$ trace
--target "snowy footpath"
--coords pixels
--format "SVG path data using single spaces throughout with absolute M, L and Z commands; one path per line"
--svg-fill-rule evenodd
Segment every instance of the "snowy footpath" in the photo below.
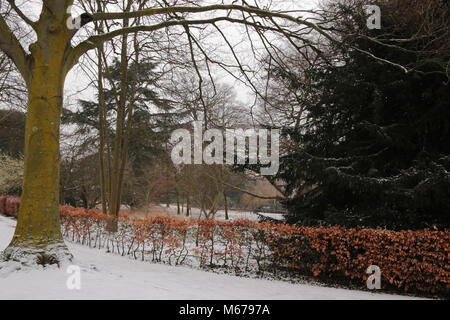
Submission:
M 361 291 L 332 288 L 303 284 L 293 284 L 281 281 L 275 281 L 243 278 L 192 269 L 185 267 L 177 267 L 138 261 L 106 253 L 101 250 L 89 248 L 74 244 L 68 243 L 69 248 L 75 257 L 74 264 L 81 267 L 81 290 L 69 290 L 66 284 L 69 274 L 64 270 L 53 268 L 42 270 L 32 270 L 8 273 L 0 273 L 0 299 L 161 299 L 174 300 L 178 299 L 201 300 L 227 299 L 270 300 L 284 299 L 288 300 L 311 299 L 414 299 L 414 297 L 373 293 Z M 0 215 L 0 251 L 6 247 L 11 239 L 14 231 L 15 220 Z

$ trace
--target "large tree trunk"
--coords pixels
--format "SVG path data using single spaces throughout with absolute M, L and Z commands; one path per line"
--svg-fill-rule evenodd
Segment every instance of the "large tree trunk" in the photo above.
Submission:
M 55 31 L 51 26 L 43 26 L 42 30 L 50 30 L 39 37 L 38 42 L 31 47 L 33 57 L 28 84 L 28 106 L 25 139 L 25 149 L 23 189 L 19 214 L 14 236 L 8 248 L 4 251 L 3 256 L 7 260 L 15 260 L 25 264 L 55 264 L 71 258 L 63 239 L 60 227 L 59 194 L 60 164 L 59 141 L 60 119 L 63 101 L 64 71 L 64 55 L 67 39 L 67 34 Z

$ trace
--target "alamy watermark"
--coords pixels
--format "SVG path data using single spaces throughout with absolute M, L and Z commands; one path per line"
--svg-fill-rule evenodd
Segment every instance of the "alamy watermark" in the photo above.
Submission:
M 375 265 L 370 265 L 366 271 L 367 274 L 370 274 L 366 282 L 367 286 L 368 289 L 372 290 L 377 289 L 377 290 L 381 289 L 381 270 L 379 267 Z
M 69 15 L 66 22 L 67 28 L 70 30 L 77 30 L 81 28 L 81 16 L 73 18 L 72 11 L 73 6 L 69 6 L 67 9 L 66 13 L 70 14 Z
M 70 265 L 65 272 L 71 275 L 67 278 L 66 285 L 69 290 L 81 290 L 81 269 L 79 266 L 75 265 Z
M 364 8 L 366 14 L 369 15 L 367 19 L 367 23 L 366 24 L 368 29 L 372 30 L 373 29 L 381 29 L 381 10 L 379 6 L 375 5 L 366 5 L 362 8 Z
M 224 131 L 217 129 L 209 129 L 203 132 L 203 121 L 195 121 L 193 124 L 194 130 L 192 135 L 188 129 L 179 129 L 174 131 L 171 136 L 171 143 L 175 144 L 171 154 L 172 161 L 176 165 L 187 164 L 225 164 L 229 165 L 238 164 L 248 164 L 252 165 L 261 164 L 261 175 L 274 175 L 278 172 L 279 166 L 279 140 L 280 134 L 279 129 L 228 129 Z M 224 153 L 224 143 L 226 147 L 226 153 Z

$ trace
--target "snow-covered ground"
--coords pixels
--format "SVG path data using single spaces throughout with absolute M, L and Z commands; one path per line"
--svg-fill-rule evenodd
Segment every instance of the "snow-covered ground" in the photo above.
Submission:
M 275 213 L 267 213 L 263 212 L 255 213 L 251 211 L 240 210 L 236 210 L 228 209 L 228 216 L 230 221 L 242 219 L 253 221 L 260 221 L 260 218 L 266 217 L 271 219 L 280 221 L 284 220 L 283 214 Z M 177 205 L 171 204 L 167 208 L 167 205 L 162 203 L 158 205 L 152 206 L 148 209 L 148 215 L 152 216 L 156 215 L 160 215 L 180 217 L 184 217 L 186 208 L 184 207 L 181 215 L 177 215 Z M 137 212 L 139 217 L 145 217 L 147 213 L 145 209 L 137 210 L 131 213 L 129 206 L 121 205 L 121 211 L 125 214 L 136 214 Z M 225 221 L 226 216 L 224 210 L 218 210 L 214 217 L 214 220 Z M 191 207 L 190 214 L 190 218 L 199 218 L 201 212 L 199 208 L 195 207 Z M 100 208 L 98 207 L 95 209 L 100 210 Z M 203 220 L 205 215 L 202 215 Z
M 281 281 L 275 281 L 243 278 L 197 270 L 185 267 L 176 267 L 133 260 L 124 257 L 112 255 L 99 250 L 68 243 L 69 248 L 75 257 L 74 264 L 81 266 L 81 290 L 69 290 L 66 285 L 67 280 L 70 275 L 64 270 L 54 268 L 43 270 L 32 270 L 8 273 L 0 271 L 0 299 L 166 299 L 170 300 L 181 299 L 205 300 L 224 299 L 273 300 L 280 299 L 292 300 L 303 299 L 413 299 L 413 297 L 373 293 L 362 291 L 323 287 L 306 284 L 293 284 Z M 14 232 L 15 220 L 0 215 L 0 250 L 6 247 Z
M 254 221 L 258 221 L 259 220 L 259 216 L 250 211 L 246 211 L 228 210 L 229 220 L 245 219 Z M 177 206 L 172 204 L 171 204 L 169 208 L 167 208 L 165 204 L 160 204 L 160 207 L 168 210 L 175 216 L 177 212 Z M 191 207 L 191 209 L 190 214 L 192 218 L 198 218 L 200 214 L 200 209 L 195 207 Z M 218 210 L 215 216 L 214 217 L 215 220 L 225 220 L 225 211 L 223 210 Z M 186 208 L 183 209 L 186 210 Z

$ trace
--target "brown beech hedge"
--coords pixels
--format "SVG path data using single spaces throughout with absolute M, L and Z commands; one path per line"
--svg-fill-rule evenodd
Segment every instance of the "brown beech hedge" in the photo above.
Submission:
M 188 220 L 171 217 L 151 217 L 143 219 L 134 219 L 121 215 L 119 219 L 119 231 L 113 235 L 106 232 L 105 228 L 108 217 L 97 210 L 92 210 L 61 206 L 61 223 L 63 235 L 67 240 L 136 259 L 167 263 L 177 265 L 186 264 L 208 268 L 221 268 L 233 273 L 296 279 L 299 276 L 310 276 L 325 281 L 364 289 L 368 275 L 365 270 L 371 265 L 377 265 L 381 270 L 381 281 L 382 289 L 389 291 L 443 296 L 448 298 L 450 290 L 450 230 L 418 230 L 392 231 L 383 229 L 331 227 L 307 227 L 268 222 L 259 223 L 247 220 L 221 221 L 192 219 Z M 0 196 L 0 213 L 12 216 L 17 216 L 20 201 L 18 197 Z

